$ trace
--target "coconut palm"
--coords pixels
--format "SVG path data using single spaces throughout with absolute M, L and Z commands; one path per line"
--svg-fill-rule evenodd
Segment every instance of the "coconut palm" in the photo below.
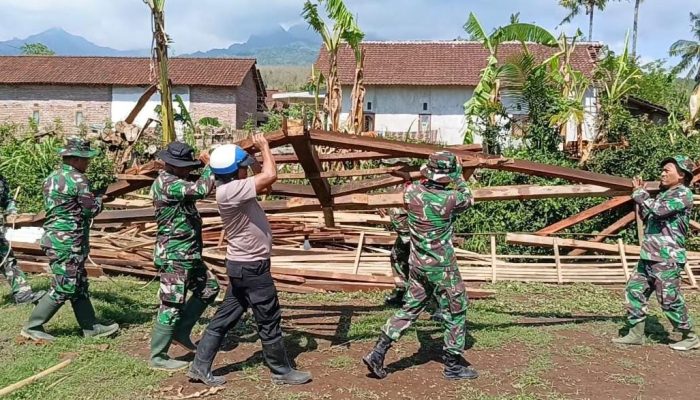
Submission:
M 691 31 L 695 40 L 679 40 L 672 44 L 669 50 L 670 56 L 680 56 L 681 60 L 678 65 L 674 68 L 674 73 L 688 71 L 687 78 L 693 78 L 696 83 L 700 85 L 700 13 L 690 13 Z
M 342 0 L 317 0 L 313 2 L 307 0 L 304 5 L 302 15 L 305 20 L 320 36 L 328 54 L 329 70 L 326 76 L 327 90 L 324 106 L 330 117 L 330 129 L 339 131 L 342 99 L 342 92 L 338 77 L 337 56 L 342 44 L 346 43 L 354 50 L 357 58 L 359 54 L 358 48 L 365 35 L 359 28 L 352 14 L 346 7 Z M 318 5 L 324 5 L 327 16 L 334 23 L 330 28 L 321 17 L 318 9 Z
M 594 11 L 596 10 L 603 11 L 610 0 L 560 0 L 559 4 L 568 10 L 569 14 L 562 20 L 560 24 L 569 23 L 582 12 L 589 16 L 589 27 L 588 40 L 591 41 L 593 36 Z
M 632 50 L 632 59 L 636 58 L 637 43 L 638 29 L 638 20 L 640 4 L 641 4 L 643 0 L 635 0 L 634 18 L 633 27 Z

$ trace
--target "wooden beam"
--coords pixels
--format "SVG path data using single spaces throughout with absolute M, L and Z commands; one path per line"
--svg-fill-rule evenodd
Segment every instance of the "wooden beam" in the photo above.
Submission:
M 339 171 L 327 171 L 321 172 L 321 177 L 327 178 L 336 177 L 351 177 L 360 176 L 381 175 L 393 172 L 402 168 L 403 167 L 397 166 L 392 167 L 385 167 L 369 169 L 355 169 Z M 285 174 L 278 174 L 278 179 L 306 179 L 306 175 L 303 173 L 289 173 Z
M 277 183 L 272 184 L 272 194 L 277 195 L 289 196 L 300 197 L 315 198 L 316 194 L 311 186 L 303 185 L 289 184 Z
M 331 193 L 331 188 L 326 178 L 321 177 L 322 167 L 315 147 L 311 145 L 309 133 L 304 128 L 287 132 L 289 140 L 309 181 L 311 186 L 317 197 L 324 214 L 325 225 L 332 228 L 335 224 L 333 216 L 333 197 Z
M 632 179 L 602 174 L 576 169 L 546 164 L 523 160 L 514 160 L 514 162 L 506 164 L 493 166 L 484 166 L 484 168 L 489 168 L 551 178 L 559 178 L 574 182 L 599 185 L 619 189 L 626 189 L 630 191 L 633 190 Z
M 545 236 L 560 231 L 583 221 L 587 219 L 591 218 L 611 209 L 631 201 L 631 197 L 627 196 L 619 196 L 608 200 L 600 204 L 580 212 L 574 215 L 539 230 L 535 234 L 543 235 Z
M 633 222 L 635 219 L 635 211 L 630 212 L 617 221 L 601 231 L 599 235 L 596 236 L 588 241 L 595 242 L 601 242 L 610 235 L 615 234 L 626 226 Z M 585 254 L 587 250 L 579 249 L 575 249 L 568 253 L 568 255 L 573 256 L 577 256 Z
M 371 151 L 366 151 L 364 152 L 343 153 L 319 154 L 319 160 L 322 162 L 356 161 L 363 160 L 377 160 L 390 158 L 394 157 L 390 154 Z M 294 154 L 280 154 L 275 156 L 276 162 L 281 164 L 290 163 L 298 163 L 299 161 L 298 157 Z M 262 160 L 259 156 L 258 160 Z
M 140 97 L 135 105 L 124 121 L 129 124 L 133 124 L 134 121 L 140 112 L 147 103 L 148 101 L 157 90 L 157 84 L 152 84 L 154 85 L 149 86 L 146 90 Z
M 399 185 L 405 182 L 404 178 L 393 176 L 378 178 L 360 180 L 338 186 L 331 187 L 332 195 L 336 197 L 347 195 L 355 193 L 365 193 L 369 191 Z M 409 173 L 412 180 L 419 179 L 421 175 L 420 171 L 415 171 Z
M 553 247 L 555 239 L 559 247 L 578 248 L 613 254 L 620 251 L 618 244 L 611 244 L 572 239 L 564 238 L 545 237 L 536 235 L 528 234 L 506 233 L 506 240 L 508 244 L 519 245 L 543 247 Z M 625 254 L 630 254 L 639 255 L 640 251 L 640 246 L 624 245 Z

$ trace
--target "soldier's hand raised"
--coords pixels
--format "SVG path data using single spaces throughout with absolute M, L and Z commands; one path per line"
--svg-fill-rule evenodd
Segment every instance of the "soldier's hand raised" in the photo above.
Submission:
M 632 181 L 633 185 L 633 188 L 636 190 L 644 187 L 644 182 L 642 178 L 638 176 L 635 176 Z
M 269 144 L 267 140 L 264 135 L 259 133 L 260 134 L 254 134 L 252 138 L 253 143 L 258 150 L 262 151 L 268 148 Z

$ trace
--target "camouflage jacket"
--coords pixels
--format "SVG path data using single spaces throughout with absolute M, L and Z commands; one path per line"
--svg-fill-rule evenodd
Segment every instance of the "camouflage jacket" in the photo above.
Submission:
M 11 195 L 8 184 L 4 177 L 0 175 L 0 240 L 4 237 L 5 230 L 4 223 L 4 216 L 12 214 L 16 214 L 17 210 L 15 202 Z
M 45 217 L 44 228 L 45 232 L 41 243 L 43 247 L 51 248 L 57 251 L 70 251 L 76 253 L 89 254 L 89 232 L 92 219 L 102 211 L 102 200 L 90 191 L 88 178 L 70 165 L 62 164 L 59 168 L 50 174 L 46 179 L 43 186 Z
M 215 182 L 214 176 L 210 168 L 206 167 L 198 180 L 194 182 L 187 181 L 165 171 L 161 171 L 151 188 L 157 226 L 157 235 L 154 253 L 154 261 L 156 265 L 161 266 L 165 260 L 200 260 L 203 247 L 202 236 L 202 219 L 196 207 L 196 201 L 205 198 L 212 192 Z
M 453 225 L 458 215 L 470 207 L 474 202 L 472 193 L 463 179 L 459 179 L 455 184 L 455 189 L 450 189 L 427 180 L 407 184 L 404 191 L 404 201 L 408 216 L 408 222 L 411 238 L 411 252 L 409 260 L 410 267 L 448 267 L 457 265 L 453 245 Z
M 644 236 L 640 254 L 641 259 L 646 260 L 685 263 L 686 259 L 685 243 L 690 221 L 690 215 L 693 203 L 693 194 L 690 189 L 682 185 L 662 192 L 653 200 L 648 193 L 645 189 L 636 189 L 632 196 L 634 200 L 640 207 L 640 214 L 645 223 Z
M 391 229 L 392 230 L 397 233 L 404 243 L 407 243 L 410 239 L 410 231 L 408 227 L 408 217 L 407 213 L 405 209 L 400 207 L 390 208 L 388 213 L 390 217 Z

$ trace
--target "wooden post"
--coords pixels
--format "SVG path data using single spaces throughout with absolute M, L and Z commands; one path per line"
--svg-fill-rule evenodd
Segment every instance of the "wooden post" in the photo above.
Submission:
M 686 263 L 684 267 L 685 271 L 688 276 L 689 282 L 690 280 L 691 287 L 696 288 L 698 288 L 697 282 L 693 273 L 692 269 L 686 261 Z
M 554 236 L 554 245 L 553 245 L 555 260 L 555 265 L 556 267 L 558 284 L 563 284 L 563 273 L 561 267 L 560 250 L 559 252 L 558 238 Z
M 354 274 L 358 274 L 360 261 L 364 242 L 365 232 L 361 230 L 360 235 L 358 242 L 358 245 L 355 257 L 354 266 Z
M 496 239 L 495 235 L 491 234 L 490 237 L 491 260 L 492 276 L 492 282 L 496 282 L 496 267 L 497 261 L 496 254 Z
M 639 246 L 642 246 L 643 242 L 644 233 L 643 222 L 640 213 L 639 205 L 635 203 L 635 215 L 636 221 L 637 231 Z
M 623 239 L 619 237 L 618 242 L 619 254 L 621 258 L 621 262 L 625 277 L 626 282 L 629 278 L 630 274 L 626 257 L 625 249 Z

